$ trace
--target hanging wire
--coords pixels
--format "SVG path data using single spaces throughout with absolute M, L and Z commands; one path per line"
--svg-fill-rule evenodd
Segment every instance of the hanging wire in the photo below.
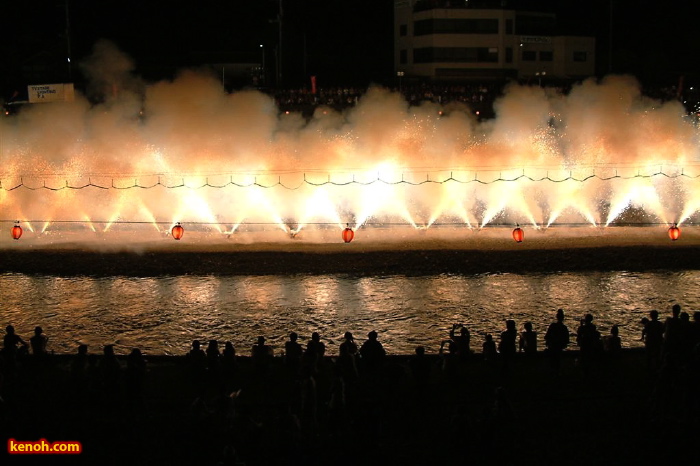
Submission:
M 112 178 L 110 183 L 105 185 L 96 183 L 89 177 L 88 183 L 73 185 L 67 180 L 57 186 L 48 186 L 43 179 L 41 184 L 34 186 L 24 181 L 24 177 L 20 177 L 20 183 L 10 186 L 0 181 L 0 189 L 10 192 L 21 188 L 34 191 L 44 189 L 52 191 L 61 191 L 66 189 L 77 190 L 89 188 L 125 190 L 132 189 L 152 189 L 158 187 L 169 189 L 177 189 L 181 188 L 196 189 L 208 188 L 219 189 L 230 187 L 249 188 L 249 187 L 270 188 L 280 187 L 289 190 L 296 190 L 306 185 L 314 187 L 355 185 L 360 186 L 369 186 L 375 184 L 420 186 L 426 184 L 443 184 L 452 182 L 462 184 L 475 183 L 485 185 L 503 182 L 516 182 L 521 181 L 562 183 L 571 181 L 582 183 L 594 179 L 602 181 L 618 180 L 648 179 L 656 177 L 698 179 L 700 175 L 688 175 L 684 170 L 670 174 L 660 170 L 650 174 L 643 174 L 638 171 L 635 175 L 624 176 L 619 174 L 616 169 L 614 175 L 606 176 L 601 176 L 594 171 L 590 174 L 582 177 L 575 177 L 571 171 L 566 177 L 552 178 L 547 171 L 545 176 L 538 178 L 526 175 L 524 169 L 520 175 L 510 178 L 504 177 L 501 172 L 497 178 L 488 180 L 479 179 L 477 171 L 472 179 L 460 179 L 454 176 L 454 172 L 450 172 L 448 177 L 442 180 L 431 177 L 429 172 L 421 181 L 408 181 L 402 172 L 400 180 L 394 181 L 383 180 L 381 176 L 369 181 L 358 181 L 353 173 L 351 180 L 340 182 L 331 180 L 330 172 L 325 180 L 318 182 L 308 180 L 306 172 L 302 173 L 302 181 L 296 185 L 286 185 L 279 175 L 276 182 L 267 185 L 257 181 L 257 175 L 251 183 L 236 183 L 231 175 L 228 182 L 221 184 L 213 184 L 209 182 L 209 177 L 205 177 L 205 182 L 198 185 L 187 184 L 182 177 L 179 183 L 170 184 L 164 183 L 159 174 L 156 182 L 149 184 L 142 184 L 135 178 L 132 184 L 124 185 L 115 184 L 115 178 Z M 223 176 L 214 174 L 213 176 Z

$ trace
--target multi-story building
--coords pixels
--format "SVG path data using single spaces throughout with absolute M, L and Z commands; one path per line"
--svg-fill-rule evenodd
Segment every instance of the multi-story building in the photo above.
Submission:
M 394 59 L 396 76 L 427 79 L 435 81 L 500 79 L 569 80 L 581 79 L 595 74 L 595 37 L 560 35 L 557 29 L 557 18 L 554 13 L 523 11 L 509 8 L 507 0 L 396 0 L 394 7 L 395 38 Z

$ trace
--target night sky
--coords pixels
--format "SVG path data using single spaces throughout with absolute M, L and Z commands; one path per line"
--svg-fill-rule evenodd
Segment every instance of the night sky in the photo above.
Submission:
M 3 8 L 2 71 L 2 96 L 7 99 L 15 89 L 23 89 L 34 80 L 41 82 L 62 82 L 70 79 L 80 85 L 82 79 L 78 64 L 90 54 L 96 41 L 107 38 L 134 61 L 136 74 L 150 80 L 168 79 L 179 69 L 210 63 L 234 61 L 260 61 L 260 44 L 265 44 L 268 69 L 274 61 L 274 50 L 278 43 L 278 0 L 200 0 L 192 3 L 139 0 L 69 0 L 70 38 L 73 66 L 69 69 L 64 60 L 67 48 L 65 0 L 41 0 L 25 4 L 16 3 Z M 370 83 L 391 83 L 393 70 L 393 0 L 285 0 L 283 22 L 283 77 L 285 87 L 307 85 L 308 75 L 317 75 L 321 85 L 366 85 Z M 597 71 L 600 76 L 610 71 L 633 74 L 643 80 L 673 82 L 682 74 L 691 79 L 700 72 L 700 45 L 692 16 L 682 2 L 664 4 L 647 0 L 596 0 L 586 2 L 567 0 L 510 0 L 512 7 L 537 10 L 543 8 L 558 12 L 560 28 L 575 34 L 589 34 L 598 37 Z M 37 62 L 53 64 L 46 69 L 27 74 Z M 610 40 L 610 1 L 613 5 L 612 44 Z

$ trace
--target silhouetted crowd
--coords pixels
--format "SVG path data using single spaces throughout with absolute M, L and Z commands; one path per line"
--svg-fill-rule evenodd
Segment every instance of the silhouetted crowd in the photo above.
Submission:
M 506 81 L 487 81 L 481 82 L 448 84 L 444 83 L 418 83 L 410 82 L 397 84 L 389 89 L 401 94 L 408 104 L 414 106 L 429 102 L 447 107 L 462 104 L 480 116 L 488 118 L 493 117 L 493 104 L 496 99 L 503 95 L 505 87 L 510 83 Z M 345 87 L 319 87 L 314 94 L 311 89 L 305 87 L 292 89 L 274 89 L 265 91 L 273 97 L 278 107 L 283 111 L 299 112 L 309 116 L 318 108 L 329 107 L 339 111 L 354 107 L 367 92 L 367 88 L 347 86 Z M 683 90 L 674 85 L 665 86 L 645 86 L 640 90 L 644 96 L 664 102 L 675 100 L 683 101 L 689 113 L 696 113 L 697 92 L 693 90 Z M 537 85 L 559 93 L 566 94 L 570 91 L 573 83 L 567 82 L 537 82 L 525 79 L 519 83 L 525 85 Z
M 408 103 L 412 105 L 417 105 L 424 102 L 430 102 L 440 104 L 446 104 L 459 102 L 473 105 L 492 104 L 494 99 L 502 92 L 503 83 L 446 84 L 424 84 L 407 84 L 390 90 L 402 94 Z M 327 88 L 319 88 L 315 94 L 308 88 L 275 90 L 271 92 L 276 102 L 280 108 L 285 109 L 326 106 L 337 109 L 342 109 L 354 106 L 367 92 L 367 88 L 349 87 L 331 87 Z
M 471 376 L 487 377 L 493 390 L 489 407 L 479 422 L 479 426 L 516 418 L 507 390 L 508 380 L 522 367 L 542 359 L 540 378 L 576 373 L 584 379 L 609 370 L 622 355 L 622 344 L 616 324 L 607 336 L 598 331 L 592 314 L 585 314 L 574 330 L 567 327 L 565 313 L 561 308 L 543 334 L 544 352 L 538 346 L 538 334 L 527 321 L 518 332 L 515 320 L 508 320 L 499 335 L 485 334 L 476 352 L 468 325 L 454 324 L 436 354 L 428 355 L 424 346 L 416 347 L 413 355 L 389 359 L 376 331 L 369 332 L 365 341 L 357 342 L 351 332 L 346 332 L 336 354 L 330 354 L 320 334 L 315 331 L 304 345 L 296 332 L 291 332 L 283 348 L 272 348 L 263 335 L 240 355 L 232 342 L 194 340 L 188 353 L 178 363 L 177 377 L 167 383 L 177 384 L 186 401 L 186 440 L 216 451 L 216 464 L 308 464 L 310 455 L 348 440 L 376 447 L 391 419 L 401 419 L 403 409 L 426 419 L 433 399 L 446 389 L 466 390 Z M 141 422 L 159 395 L 148 392 L 149 365 L 138 347 L 125 356 L 116 356 L 113 345 L 104 346 L 101 355 L 90 353 L 86 345 L 82 345 L 63 367 L 64 380 L 50 383 L 65 382 L 66 407 L 84 423 L 95 411 L 110 419 L 128 416 L 131 422 Z M 680 395 L 689 416 L 699 422 L 698 394 L 700 369 L 700 311 L 693 312 L 693 319 L 676 304 L 662 322 L 656 309 L 640 322 L 647 372 L 655 380 L 651 406 L 662 415 L 667 397 Z M 60 365 L 48 350 L 49 338 L 39 326 L 27 343 L 9 324 L 4 337 L 0 370 L 0 418 L 8 429 L 19 414 L 12 403 L 29 395 L 20 391 L 27 380 L 48 382 L 37 375 Z M 402 408 L 393 405 L 392 397 L 399 397 L 398 385 L 410 383 L 410 394 Z M 476 435 L 486 458 L 497 440 L 483 433 Z M 458 432 L 465 413 L 455 412 L 450 428 Z M 567 351 L 575 345 L 579 351 Z

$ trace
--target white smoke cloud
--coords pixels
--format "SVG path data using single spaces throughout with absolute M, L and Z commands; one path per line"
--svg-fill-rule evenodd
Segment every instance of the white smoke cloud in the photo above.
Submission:
M 321 106 L 309 120 L 298 114 L 282 114 L 270 96 L 255 91 L 225 92 L 217 77 L 205 71 L 184 70 L 172 80 L 146 84 L 133 74 L 133 61 L 110 42 L 99 42 L 81 69 L 89 77 L 88 96 L 78 95 L 74 102 L 32 105 L 16 117 L 1 119 L 2 157 L 0 204 L 6 217 L 47 221 L 74 220 L 145 222 L 191 221 L 205 223 L 222 232 L 254 220 L 279 225 L 316 221 L 340 225 L 375 218 L 392 219 L 418 226 L 441 220 L 478 226 L 492 220 L 547 224 L 560 218 L 587 223 L 607 222 L 606 212 L 635 207 L 646 209 L 652 221 L 676 221 L 695 213 L 698 191 L 687 187 L 694 178 L 636 178 L 623 182 L 597 180 L 556 182 L 500 181 L 490 184 L 477 183 L 525 176 L 560 180 L 569 176 L 670 173 L 683 169 L 685 174 L 697 176 L 698 144 L 696 128 L 686 120 L 679 102 L 658 102 L 642 95 L 638 82 L 626 75 L 582 82 L 566 94 L 537 86 L 509 85 L 495 103 L 496 118 L 481 122 L 465 104 L 410 106 L 400 94 L 372 86 L 353 108 L 340 112 Z M 45 191 L 42 187 L 60 188 L 66 185 L 77 186 L 94 183 L 111 189 Z M 445 181 L 414 186 L 377 183 L 361 186 L 377 178 L 390 182 Z M 655 192 L 642 201 L 629 195 L 648 185 Z M 278 182 L 293 189 L 236 186 L 256 183 L 270 187 Z M 115 190 L 137 184 L 154 188 Z M 304 180 L 316 183 L 333 182 L 322 187 L 309 186 Z M 220 187 L 193 189 L 207 183 Z M 26 186 L 7 191 L 22 182 Z

